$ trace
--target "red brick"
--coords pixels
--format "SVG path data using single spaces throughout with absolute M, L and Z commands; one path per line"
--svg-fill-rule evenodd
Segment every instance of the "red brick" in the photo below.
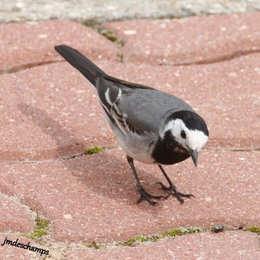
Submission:
M 74 155 L 82 152 L 87 148 L 94 145 L 105 146 L 115 146 L 116 142 L 110 129 L 103 117 L 103 113 L 94 90 L 83 76 L 68 64 L 63 63 L 42 66 L 9 75 L 1 75 L 2 87 L 0 91 L 2 98 L 0 105 L 0 139 L 1 143 L 0 154 L 1 161 L 20 160 L 35 160 L 57 158 Z M 126 64 L 105 61 L 96 63 L 108 73 L 126 80 L 151 86 L 178 96 L 186 101 L 200 114 L 204 117 L 208 124 L 210 132 L 210 138 L 207 147 L 212 148 L 255 149 L 260 146 L 259 125 L 257 105 L 258 87 L 260 83 L 259 70 L 259 54 L 252 54 L 229 61 L 213 64 L 173 67 L 167 66 L 159 67 L 146 65 Z
M 168 64 L 172 65 L 179 64 L 206 63 L 220 61 L 224 59 L 229 59 L 237 55 L 260 51 L 260 37 L 259 32 L 260 16 L 259 12 L 252 13 L 247 13 L 227 15 L 216 15 L 200 17 L 191 17 L 182 19 L 168 20 L 137 20 L 105 23 L 104 26 L 112 30 L 120 37 L 126 41 L 123 51 L 124 62 L 134 62 L 147 63 L 155 65 L 164 64 Z
M 10 230 L 17 232 L 25 232 L 23 233 L 30 232 L 34 227 L 34 220 L 32 216 L 28 211 L 30 210 L 25 208 L 27 207 L 20 204 L 16 201 L 5 196 L 1 195 L 0 198 L 0 210 L 1 214 L 0 219 L 0 232 L 2 232 Z
M 123 152 L 113 149 L 99 154 L 68 160 L 27 164 L 8 164 L 2 166 L 0 187 L 3 193 L 19 196 L 22 202 L 49 219 L 52 227 L 51 237 L 59 241 L 108 242 L 127 239 L 141 234 L 145 235 L 154 234 L 174 227 L 185 226 L 199 226 L 210 227 L 214 225 L 225 225 L 233 228 L 244 226 L 260 225 L 259 217 L 260 213 L 259 194 L 259 152 L 217 152 L 201 151 L 198 170 L 194 167 L 192 161 L 188 160 L 175 166 L 166 167 L 167 172 L 180 191 L 194 194 L 196 198 L 188 199 L 184 204 L 180 204 L 175 198 L 170 198 L 166 201 L 160 201 L 158 206 L 153 207 L 143 202 L 137 205 L 136 202 L 139 196 L 136 190 L 134 178 L 131 173 Z M 138 172 L 145 188 L 153 194 L 163 194 L 156 182 L 165 180 L 157 167 L 136 163 Z
M 259 244 L 257 235 L 252 233 L 240 231 L 234 231 L 232 232 L 228 232 L 216 234 L 205 233 L 188 235 L 183 236 L 172 239 L 166 239 L 153 243 L 142 244 L 135 247 L 120 247 L 114 248 L 114 247 L 96 250 L 97 249 L 72 249 L 67 251 L 66 255 L 68 259 L 93 260 L 102 260 L 127 259 L 129 260 L 134 259 L 153 260 L 161 259 L 170 260 L 174 259 L 179 260 L 195 260 L 202 259 L 213 260 L 218 259 L 235 260 L 239 259 L 248 260 L 260 259 Z
M 1 79 L 3 83 L 1 90 L 1 96 L 6 98 L 1 100 L 0 130 L 0 139 L 2 142 L 0 150 L 0 157 L 2 161 L 29 160 L 41 160 L 74 155 L 82 152 L 86 149 L 94 145 L 105 146 L 115 145 L 114 138 L 108 125 L 104 120 L 101 108 L 96 97 L 96 92 L 80 74 L 64 63 L 42 66 L 9 75 L 2 75 Z
M 1 45 L 0 54 L 1 58 L 0 71 L 10 71 L 39 64 L 42 64 L 61 60 L 61 58 L 54 50 L 54 45 L 65 44 L 70 45 L 80 50 L 84 53 L 92 58 L 99 59 L 106 59 L 115 60 L 117 57 L 117 50 L 115 45 L 104 37 L 91 28 L 82 25 L 68 20 L 50 20 L 47 21 L 19 23 L 1 24 L 0 27 L 0 33 Z

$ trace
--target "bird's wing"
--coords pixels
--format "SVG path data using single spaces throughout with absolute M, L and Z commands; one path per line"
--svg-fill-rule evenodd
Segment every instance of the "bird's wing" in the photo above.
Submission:
M 121 129 L 121 131 L 133 131 L 138 133 L 149 132 L 157 133 L 158 129 L 163 118 L 167 113 L 172 111 L 172 113 L 182 110 L 192 110 L 190 106 L 183 101 L 176 97 L 149 87 L 138 84 L 128 82 L 109 76 L 88 59 L 76 50 L 66 45 L 55 46 L 56 51 L 65 58 L 68 62 L 82 73 L 97 89 L 101 103 L 109 119 Z
M 121 130 L 136 132 L 140 134 L 147 132 L 157 133 L 161 123 L 169 113 L 173 113 L 182 110 L 188 110 L 193 111 L 189 105 L 180 99 L 174 96 L 145 86 L 127 82 L 108 77 L 104 78 L 102 77 L 97 79 L 97 89 L 102 106 L 110 119 L 113 123 L 118 125 Z

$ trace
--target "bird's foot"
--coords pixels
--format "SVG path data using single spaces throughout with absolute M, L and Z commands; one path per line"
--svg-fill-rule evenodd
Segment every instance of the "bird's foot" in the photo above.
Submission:
M 164 190 L 168 192 L 169 193 L 165 196 L 164 197 L 163 195 L 164 199 L 168 199 L 171 195 L 177 198 L 177 199 L 180 203 L 184 203 L 184 201 L 183 197 L 188 198 L 195 197 L 194 195 L 190 194 L 185 194 L 177 191 L 175 186 L 172 184 L 171 183 L 169 187 L 168 187 L 163 184 L 164 183 L 158 182 L 156 183 L 159 184 L 160 184 L 163 191 Z
M 143 187 L 138 187 L 138 191 L 140 194 L 141 195 L 137 202 L 138 203 L 139 203 L 144 200 L 148 202 L 149 204 L 154 206 L 158 204 L 156 201 L 150 199 L 163 199 L 166 197 L 164 196 L 158 196 L 152 195 L 146 192 Z

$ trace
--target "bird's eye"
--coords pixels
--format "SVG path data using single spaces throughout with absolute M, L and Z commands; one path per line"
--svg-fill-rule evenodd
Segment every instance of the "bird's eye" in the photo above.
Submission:
M 184 130 L 182 130 L 181 133 L 181 137 L 185 139 L 186 138 L 186 134 Z

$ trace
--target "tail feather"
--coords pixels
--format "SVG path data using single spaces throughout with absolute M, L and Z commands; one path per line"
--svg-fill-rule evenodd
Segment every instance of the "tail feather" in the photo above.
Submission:
M 66 60 L 73 66 L 78 70 L 95 86 L 96 86 L 96 82 L 98 77 L 104 77 L 106 74 L 92 62 L 91 61 L 76 50 L 68 46 L 64 45 L 58 45 L 60 46 L 55 46 L 55 50 Z

